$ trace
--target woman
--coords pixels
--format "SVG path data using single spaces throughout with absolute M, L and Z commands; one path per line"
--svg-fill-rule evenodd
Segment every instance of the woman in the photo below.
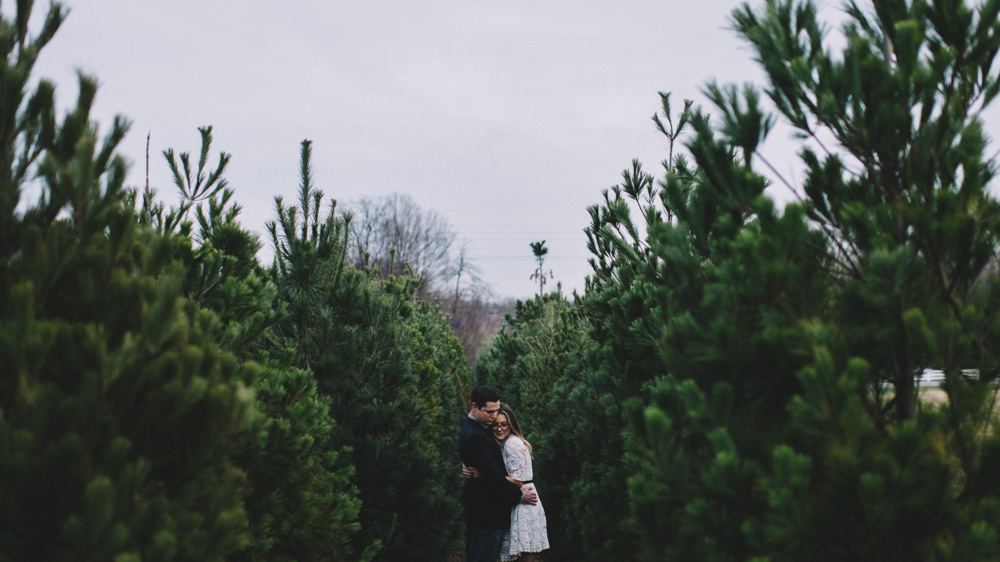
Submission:
M 510 530 L 504 535 L 501 550 L 501 560 L 505 562 L 516 560 L 520 562 L 533 562 L 533 554 L 549 548 L 546 520 L 540 498 L 537 505 L 519 504 L 512 508 Z M 501 445 L 504 460 L 509 480 L 524 487 L 534 487 L 531 446 L 524 438 L 516 416 L 509 405 L 501 402 L 500 407 L 492 427 L 493 435 Z

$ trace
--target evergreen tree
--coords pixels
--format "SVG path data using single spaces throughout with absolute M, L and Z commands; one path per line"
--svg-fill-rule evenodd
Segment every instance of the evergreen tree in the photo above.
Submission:
M 564 515 L 555 513 L 553 540 L 561 545 L 550 554 L 558 560 L 587 560 L 620 559 L 637 556 L 637 537 L 626 482 L 633 469 L 626 461 L 626 404 L 645 394 L 650 382 L 665 372 L 663 360 L 655 346 L 655 333 L 662 328 L 666 317 L 663 295 L 657 293 L 660 260 L 652 253 L 647 235 L 648 225 L 672 220 L 661 210 L 654 181 L 637 162 L 623 174 L 623 182 L 604 193 L 604 204 L 590 208 L 591 224 L 587 230 L 593 275 L 588 278 L 585 296 L 577 304 L 577 315 L 587 320 L 579 326 L 587 333 L 586 343 L 577 349 L 575 365 L 555 388 L 548 415 L 553 424 L 546 429 L 548 447 L 540 451 L 539 466 L 545 468 L 544 476 L 556 479 L 554 489 Z M 689 118 L 689 103 L 675 128 L 667 94 L 662 96 L 667 122 L 656 121 L 672 142 L 678 139 Z M 682 157 L 672 164 L 687 170 Z M 636 225 L 633 215 L 645 221 L 645 225 Z M 521 361 L 540 361 L 537 357 Z
M 548 252 L 548 248 L 545 247 L 545 241 L 543 241 L 530 243 L 534 257 L 539 265 L 535 272 L 530 277 L 533 279 L 537 279 L 539 283 L 539 296 L 544 295 L 544 286 L 546 282 L 546 275 L 544 269 L 544 257 Z M 549 273 L 551 277 L 551 271 Z
M 291 367 L 269 364 L 257 385 L 257 405 L 266 418 L 256 437 L 238 459 L 247 472 L 252 489 L 246 503 L 253 540 L 247 549 L 234 559 L 286 561 L 358 560 L 350 540 L 359 530 L 358 515 L 360 508 L 359 491 L 349 482 L 355 471 L 350 462 L 350 448 L 335 445 L 336 424 L 330 415 L 330 398 L 319 392 L 311 372 Z
M 578 440 L 581 429 L 581 414 L 586 408 L 575 400 L 574 392 L 581 385 L 587 370 L 581 361 L 592 349 L 588 322 L 579 309 L 556 291 L 527 301 L 517 301 L 514 313 L 507 315 L 507 324 L 493 340 L 484 346 L 477 367 L 477 379 L 501 390 L 502 399 L 514 408 L 533 447 L 535 478 L 546 512 L 551 550 L 546 556 L 569 560 L 580 547 L 575 533 L 578 509 L 589 500 L 575 496 L 573 487 L 580 473 L 580 459 L 587 456 L 587 445 Z
M 332 438 L 335 424 L 329 414 L 329 398 L 320 394 L 310 372 L 275 362 L 260 350 L 262 334 L 279 319 L 285 307 L 275 305 L 276 289 L 255 258 L 261 243 L 237 222 L 241 208 L 232 201 L 233 193 L 222 174 L 231 157 L 222 152 L 215 170 L 206 170 L 212 140 L 211 127 L 202 127 L 200 154 L 196 168 L 192 169 L 189 153 L 180 153 L 179 160 L 172 149 L 163 152 L 181 196 L 180 206 L 168 210 L 154 199 L 155 193 L 146 192 L 139 217 L 161 231 L 173 230 L 191 235 L 194 225 L 187 220 L 193 209 L 198 228 L 194 236 L 199 245 L 177 245 L 175 259 L 183 261 L 187 274 L 185 288 L 190 299 L 215 312 L 226 325 L 220 344 L 242 358 L 258 359 L 265 367 L 255 389 L 256 406 L 262 415 L 256 429 L 236 456 L 239 465 L 246 471 L 250 490 L 246 505 L 252 542 L 235 559 L 248 560 L 354 560 L 349 538 L 358 531 L 359 491 L 348 482 L 354 471 L 349 461 L 349 449 L 335 447 Z
M 0 288 L 0 560 L 224 560 L 249 540 L 243 503 L 246 476 L 231 460 L 255 420 L 252 386 L 261 369 L 218 346 L 226 327 L 218 316 L 185 295 L 185 267 L 173 256 L 189 240 L 141 226 L 123 187 L 126 165 L 115 151 L 128 126 L 118 117 L 102 141 L 89 114 L 96 90 L 94 79 L 80 75 L 77 105 L 61 120 L 54 117 L 53 86 L 42 79 L 29 95 L 27 87 L 36 57 L 64 19 L 63 7 L 53 3 L 37 37 L 28 36 L 32 2 L 20 1 L 12 20 L 0 17 L 0 44 L 4 50 L 0 112 Z M 36 203 L 22 201 L 24 189 L 32 181 L 42 190 Z
M 426 559 L 448 560 L 461 543 L 462 532 L 460 507 L 458 500 L 463 480 L 456 468 L 461 466 L 457 445 L 457 428 L 461 427 L 467 411 L 472 384 L 472 375 L 461 345 L 439 303 L 415 300 L 410 314 L 405 319 L 405 346 L 410 366 L 417 376 L 418 417 L 425 418 L 425 423 L 416 423 L 413 427 L 418 430 L 419 447 L 423 449 L 421 459 L 426 459 L 426 466 L 416 467 L 410 476 L 419 480 L 409 502 L 416 502 L 417 515 L 430 519 L 430 523 L 410 521 L 408 526 L 401 529 L 404 533 L 401 550 L 394 559 L 407 560 L 407 552 L 428 552 Z
M 178 235 L 181 240 L 190 238 L 193 244 L 176 244 L 174 258 L 183 262 L 186 273 L 185 292 L 193 301 L 217 314 L 226 326 L 221 342 L 222 347 L 248 359 L 254 356 L 258 342 L 265 329 L 277 319 L 279 311 L 274 309 L 276 290 L 265 271 L 259 266 L 256 256 L 262 245 L 256 236 L 242 227 L 238 219 L 243 208 L 234 201 L 234 191 L 228 187 L 223 173 L 232 156 L 223 152 L 215 169 L 207 172 L 206 167 L 212 143 L 212 126 L 198 128 L 201 138 L 200 157 L 193 177 L 188 152 L 179 155 L 185 173 L 180 173 L 174 149 L 165 150 L 164 154 L 180 196 L 180 206 L 168 208 L 157 199 L 155 190 L 145 191 L 137 210 L 140 223 L 151 227 L 165 235 Z M 192 208 L 195 212 L 194 223 L 188 219 Z
M 761 110 L 754 88 L 707 87 L 719 117 L 714 129 L 700 111 L 691 117 L 696 137 L 687 145 L 697 165 L 693 174 L 674 161 L 659 193 L 665 220 L 647 220 L 647 249 L 640 259 L 619 260 L 612 269 L 621 278 L 638 263 L 640 292 L 661 305 L 654 320 L 636 313 L 631 324 L 634 340 L 661 359 L 660 378 L 651 379 L 649 407 L 630 402 L 629 463 L 637 469 L 629 485 L 646 560 L 993 560 L 998 555 L 998 440 L 993 411 L 997 359 L 992 347 L 998 316 L 993 270 L 1000 233 L 998 206 L 988 189 L 995 165 L 985 157 L 986 142 L 979 116 L 1000 89 L 992 64 L 1000 44 L 1000 2 L 984 2 L 973 9 L 960 2 L 877 2 L 871 14 L 849 2 L 843 52 L 838 58 L 827 48 L 813 3 L 771 1 L 761 8 L 734 11 L 734 27 L 753 45 L 770 81 L 767 91 L 782 117 L 802 134 L 803 199 L 779 212 L 763 191 L 768 182 L 753 170 L 763 160 L 757 150 L 774 121 Z M 928 367 L 943 369 L 948 402 L 939 407 L 919 402 L 914 379 Z
M 551 407 L 558 387 L 568 380 L 574 378 L 580 366 L 579 360 L 588 350 L 590 344 L 587 321 L 575 306 L 557 291 L 529 300 L 516 302 L 514 312 L 506 316 L 506 324 L 494 338 L 483 347 L 477 370 L 478 380 L 502 390 L 502 400 L 513 407 L 520 417 L 525 417 L 525 426 L 535 429 L 551 426 L 558 413 Z
M 271 357 L 313 371 L 320 392 L 329 397 L 331 415 L 336 422 L 333 443 L 351 448 L 356 472 L 353 481 L 361 491 L 360 532 L 354 541 L 356 550 L 377 554 L 377 560 L 446 559 L 457 539 L 457 453 L 451 433 L 457 429 L 462 410 L 454 411 L 461 396 L 453 394 L 467 383 L 468 373 L 455 339 L 439 310 L 431 314 L 413 301 L 418 279 L 392 277 L 380 279 L 375 269 L 354 269 L 346 260 L 350 217 L 338 218 L 333 209 L 321 219 L 322 193 L 312 186 L 310 141 L 302 142 L 300 206 L 287 207 L 276 197 L 277 220 L 268 225 L 277 253 L 272 273 L 287 314 L 275 327 L 269 344 Z M 427 341 L 431 335 L 442 340 Z

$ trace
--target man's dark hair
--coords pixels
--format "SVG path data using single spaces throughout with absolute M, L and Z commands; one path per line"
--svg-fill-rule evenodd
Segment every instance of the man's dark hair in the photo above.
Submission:
M 483 408 L 487 402 L 498 402 L 500 399 L 499 395 L 496 389 L 487 385 L 480 385 L 473 389 L 471 393 L 471 402 L 475 404 L 477 408 Z

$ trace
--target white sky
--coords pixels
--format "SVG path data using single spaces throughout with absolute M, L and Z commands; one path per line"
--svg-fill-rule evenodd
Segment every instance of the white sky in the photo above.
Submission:
M 545 262 L 567 293 L 579 289 L 590 272 L 583 228 L 589 223 L 586 207 L 601 202 L 601 191 L 619 182 L 621 172 L 636 157 L 657 177 L 668 146 L 649 118 L 661 108 L 657 91 L 671 91 L 677 110 L 685 97 L 708 106 L 699 89 L 711 78 L 723 83 L 761 82 L 749 50 L 727 26 L 733 2 L 551 0 L 546 2 L 409 1 L 247 0 L 67 0 L 71 15 L 41 57 L 37 74 L 57 81 L 60 103 L 72 103 L 76 95 L 74 71 L 78 68 L 100 80 L 95 117 L 105 131 L 116 113 L 131 119 L 133 128 L 120 149 L 132 163 L 129 185 L 144 184 L 146 135 L 151 132 L 151 183 L 171 204 L 176 200 L 162 150 L 198 152 L 198 125 L 214 126 L 213 162 L 220 150 L 233 154 L 227 176 L 243 209 L 242 224 L 260 235 L 271 255 L 263 224 L 274 218 L 274 195 L 296 202 L 300 141 L 313 140 L 314 180 L 327 196 L 343 201 L 395 192 L 408 193 L 422 208 L 436 210 L 450 221 L 496 296 L 527 298 L 538 289 L 529 277 L 536 266 L 528 243 L 545 239 L 549 252 Z M 769 144 L 792 155 L 776 136 Z

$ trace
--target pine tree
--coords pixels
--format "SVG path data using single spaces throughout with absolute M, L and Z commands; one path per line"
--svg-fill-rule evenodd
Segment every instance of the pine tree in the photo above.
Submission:
M 626 461 L 626 405 L 647 393 L 650 382 L 665 373 L 663 362 L 655 343 L 667 317 L 662 293 L 657 292 L 660 261 L 652 252 L 646 237 L 649 226 L 672 220 L 660 207 L 654 180 L 637 162 L 623 173 L 623 182 L 604 193 L 604 203 L 587 209 L 592 219 L 587 231 L 593 274 L 588 278 L 585 295 L 577 304 L 577 315 L 585 319 L 586 341 L 577 351 L 578 359 L 557 387 L 547 415 L 552 421 L 539 464 L 547 478 L 556 478 L 553 488 L 566 516 L 555 513 L 553 539 L 562 545 L 551 554 L 559 560 L 627 559 L 636 557 L 639 538 L 628 498 L 627 480 L 633 469 Z M 667 123 L 656 118 L 659 128 L 675 142 L 689 120 L 689 102 L 675 128 L 668 95 L 662 96 Z M 684 169 L 683 157 L 670 164 Z M 638 217 L 645 224 L 636 224 L 632 217 Z
M 198 128 L 201 138 L 200 157 L 193 177 L 189 153 L 181 153 L 179 157 L 185 171 L 181 174 L 173 148 L 162 153 L 171 169 L 180 200 L 179 206 L 168 208 L 156 198 L 156 190 L 147 189 L 136 206 L 140 224 L 148 226 L 165 235 L 177 235 L 178 240 L 190 239 L 190 243 L 176 244 L 173 257 L 182 262 L 186 272 L 185 293 L 202 307 L 213 311 L 226 326 L 221 346 L 245 359 L 254 358 L 259 340 L 265 329 L 276 321 L 279 311 L 274 309 L 276 289 L 258 263 L 256 256 L 262 245 L 256 236 L 242 227 L 238 218 L 243 209 L 234 199 L 235 192 L 228 185 L 223 173 L 232 155 L 222 152 L 215 170 L 206 171 L 212 140 L 212 126 Z M 137 194 L 131 193 L 131 199 L 138 199 Z M 193 209 L 195 221 L 189 220 Z
M 332 439 L 335 423 L 330 416 L 330 399 L 319 393 L 312 373 L 273 361 L 261 350 L 263 334 L 281 318 L 284 308 L 276 303 L 277 291 L 268 274 L 258 264 L 256 255 L 261 243 L 238 223 L 240 208 L 234 200 L 223 173 L 231 157 L 222 152 L 214 170 L 206 170 L 212 142 L 211 127 L 202 127 L 198 166 L 192 169 L 189 152 L 164 151 L 181 198 L 179 207 L 167 209 L 155 199 L 155 192 L 146 192 L 139 216 L 159 231 L 184 233 L 198 241 L 198 245 L 177 244 L 174 258 L 184 263 L 186 295 L 203 307 L 214 311 L 226 327 L 219 344 L 244 360 L 257 360 L 264 366 L 255 389 L 255 402 L 261 415 L 255 429 L 235 456 L 238 465 L 246 471 L 250 493 L 245 501 L 252 541 L 234 560 L 354 560 L 350 539 L 358 532 L 359 492 L 349 481 L 354 472 L 349 449 L 335 446 Z M 189 219 L 193 210 L 198 230 Z
M 256 437 L 237 458 L 246 471 L 252 488 L 246 503 L 253 542 L 235 560 L 309 561 L 362 559 L 353 550 L 351 540 L 359 530 L 358 514 L 361 506 L 358 489 L 349 481 L 354 474 L 349 448 L 337 446 L 333 439 L 337 424 L 330 415 L 330 398 L 319 392 L 311 372 L 287 366 L 268 364 L 256 388 L 258 407 L 266 417 Z
M 419 279 L 392 277 L 381 279 L 375 269 L 355 269 L 346 261 L 350 217 L 336 217 L 335 208 L 321 216 L 322 193 L 312 185 L 310 141 L 302 142 L 299 206 L 286 207 L 281 198 L 276 198 L 277 220 L 268 226 L 277 254 L 272 273 L 287 314 L 275 327 L 269 342 L 270 357 L 312 371 L 320 392 L 330 398 L 330 413 L 336 424 L 332 441 L 339 447 L 349 447 L 356 472 L 352 482 L 359 488 L 362 504 L 359 518 L 362 530 L 354 539 L 355 550 L 378 560 L 447 559 L 457 538 L 457 488 L 460 478 L 454 440 L 448 432 L 457 431 L 462 410 L 456 411 L 468 373 L 455 339 L 439 311 L 432 313 L 413 301 Z M 434 348 L 449 350 L 438 355 L 432 353 Z M 441 341 L 427 341 L 431 333 Z
M 63 119 L 55 119 L 53 86 L 42 79 L 29 95 L 27 87 L 36 57 L 64 19 L 63 7 L 53 3 L 37 37 L 28 36 L 32 2 L 21 1 L 12 20 L 0 17 L 0 44 L 5 51 L 0 116 L 0 252 L 0 465 L 0 558 L 15 560 L 222 560 L 242 548 L 249 538 L 244 508 L 245 476 L 231 459 L 255 421 L 252 386 L 261 370 L 219 347 L 225 328 L 219 317 L 185 296 L 185 267 L 172 256 L 188 241 L 141 226 L 122 186 L 127 165 L 115 151 L 128 126 L 118 117 L 102 141 L 89 115 L 96 91 L 94 79 L 80 75 L 77 104 Z M 35 203 L 22 200 L 27 185 L 39 186 L 41 194 Z
M 769 80 L 767 92 L 783 119 L 800 131 L 806 176 L 801 200 L 778 211 L 754 165 L 767 164 L 756 149 L 774 123 L 761 109 L 755 89 L 708 85 L 718 122 L 697 111 L 690 119 L 696 134 L 687 146 L 697 166 L 693 174 L 675 163 L 664 182 L 660 199 L 670 221 L 648 221 L 648 251 L 625 264 L 645 263 L 637 288 L 663 306 L 655 323 L 632 321 L 634 338 L 662 359 L 662 376 L 648 385 L 649 399 L 629 404 L 629 461 L 636 469 L 629 485 L 646 560 L 994 560 L 998 554 L 998 441 L 993 408 L 997 360 L 992 345 L 998 313 L 994 265 L 1000 234 L 998 206 L 988 189 L 993 173 L 979 116 L 1000 88 L 991 66 L 1000 45 L 1000 2 L 985 2 L 972 9 L 960 2 L 877 2 L 871 14 L 849 2 L 843 52 L 836 58 L 828 48 L 813 3 L 771 1 L 757 11 L 746 6 L 733 13 L 734 27 L 752 44 Z M 920 402 L 914 379 L 926 368 L 943 369 L 948 402 L 938 407 Z
M 551 549 L 545 556 L 572 559 L 581 545 L 576 533 L 579 510 L 590 498 L 576 496 L 574 489 L 580 475 L 582 459 L 593 458 L 593 451 L 580 433 L 601 429 L 591 425 L 586 415 L 589 409 L 576 400 L 575 394 L 583 384 L 588 371 L 582 359 L 592 352 L 589 323 L 579 309 L 557 292 L 517 303 L 513 313 L 507 315 L 507 324 L 483 350 L 477 366 L 477 379 L 501 390 L 502 399 L 512 405 L 533 448 L 534 478 L 545 508 Z

